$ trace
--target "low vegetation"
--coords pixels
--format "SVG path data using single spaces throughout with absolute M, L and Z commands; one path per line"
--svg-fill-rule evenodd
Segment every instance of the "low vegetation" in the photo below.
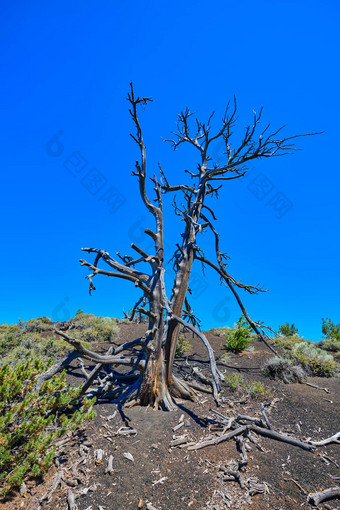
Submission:
M 54 326 L 50 319 L 43 317 L 32 319 L 26 322 L 20 321 L 16 324 L 9 325 L 5 324 L 0 324 L 0 351 L 1 359 L 0 364 L 10 363 L 11 364 L 22 363 L 31 358 L 40 358 L 45 362 L 51 357 L 55 358 L 64 354 L 68 351 L 68 347 L 61 339 L 56 339 L 53 333 Z
M 253 398 L 255 399 L 260 398 L 264 398 L 269 396 L 270 390 L 266 388 L 264 384 L 259 381 L 246 381 L 242 375 L 233 373 L 231 374 L 225 374 L 224 377 L 226 385 L 234 392 L 241 391 L 245 392 Z
M 37 477 L 43 475 L 52 463 L 55 452 L 55 442 L 68 430 L 73 430 L 85 419 L 94 419 L 95 413 L 92 409 L 95 399 L 84 400 L 78 405 L 79 389 L 66 384 L 64 372 L 43 383 L 39 391 L 34 391 L 34 384 L 38 373 L 46 370 L 51 365 L 52 360 L 46 363 L 39 359 L 32 359 L 23 364 L 17 364 L 15 370 L 7 364 L 0 367 L 0 482 L 1 495 L 5 495 L 11 488 L 19 487 L 27 476 Z
M 339 370 L 339 366 L 334 359 L 332 355 L 325 352 L 324 350 L 317 347 L 311 342 L 303 341 L 296 344 L 291 352 L 292 359 L 297 362 L 311 375 L 325 377 L 330 377 L 336 375 Z
M 339 372 L 339 364 L 335 361 L 333 356 L 326 351 L 325 348 L 320 345 L 304 339 L 296 334 L 289 336 L 280 336 L 274 339 L 273 342 L 276 346 L 280 348 L 283 354 L 283 358 L 286 358 L 296 365 L 300 365 L 305 370 L 308 375 L 312 376 L 329 377 L 337 375 Z
M 66 323 L 72 331 L 72 336 L 79 340 L 87 342 L 112 342 L 116 337 L 119 331 L 119 321 L 117 318 L 97 316 L 78 310 L 78 311 L 75 317 L 71 319 Z
M 282 381 L 286 384 L 302 382 L 306 379 L 306 374 L 302 367 L 298 365 L 294 365 L 291 361 L 283 358 L 278 357 L 274 357 L 267 361 L 263 370 L 264 374 L 269 377 L 273 379 L 277 379 Z
M 66 354 L 70 349 L 69 345 L 54 334 L 55 325 L 48 317 L 40 317 L 26 322 L 20 321 L 16 324 L 9 325 L 5 324 L 0 324 L 0 352 L 1 358 L 0 365 L 7 363 L 11 364 L 22 363 L 32 358 L 39 358 L 45 362 L 51 357 L 55 359 Z M 77 339 L 82 341 L 85 346 L 89 347 L 90 343 L 95 342 L 112 342 L 117 336 L 119 329 L 119 323 L 118 319 L 109 317 L 96 316 L 92 314 L 87 314 L 79 310 L 75 317 L 63 323 L 63 327 L 72 330 L 72 335 Z

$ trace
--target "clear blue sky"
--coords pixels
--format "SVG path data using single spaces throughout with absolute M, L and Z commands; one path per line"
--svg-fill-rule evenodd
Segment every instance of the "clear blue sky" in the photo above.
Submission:
M 182 149 L 174 153 L 160 140 L 174 130 L 177 112 L 188 106 L 204 120 L 214 108 L 220 117 L 229 98 L 237 94 L 241 128 L 252 120 L 252 110 L 264 106 L 263 118 L 276 127 L 286 124 L 286 135 L 314 131 L 326 131 L 322 136 L 298 140 L 304 150 L 291 156 L 258 162 L 245 182 L 228 182 L 215 205 L 223 248 L 231 257 L 229 272 L 246 283 L 261 284 L 270 291 L 264 295 L 244 297 L 250 314 L 275 328 L 286 321 L 294 322 L 304 338 L 321 338 L 321 316 L 340 322 L 339 301 L 339 132 L 339 3 L 335 1 L 248 1 L 96 2 L 26 2 L 14 0 L 1 6 L 1 68 L 2 72 L 0 157 L 2 177 L 1 210 L 1 296 L 0 321 L 10 323 L 42 315 L 65 320 L 79 309 L 97 314 L 119 316 L 133 306 L 137 293 L 128 282 L 98 277 L 94 296 L 89 297 L 85 270 L 78 263 L 83 245 L 128 253 L 131 241 L 147 246 L 140 229 L 153 225 L 139 201 L 136 180 L 131 175 L 137 153 L 129 133 L 132 128 L 125 100 L 131 80 L 138 94 L 152 96 L 154 101 L 141 116 L 151 172 L 160 160 L 172 184 L 180 182 L 185 168 L 196 169 L 197 154 Z M 199 264 L 194 271 L 192 306 L 206 328 L 232 323 L 240 316 L 233 299 L 208 269 L 203 281 Z M 180 226 L 176 221 L 172 225 L 170 203 L 166 219 L 167 241 L 171 252 Z M 286 210 L 276 211 L 274 205 L 278 193 L 285 198 Z M 260 196 L 256 196 L 254 179 L 265 179 Z M 93 188 L 93 177 L 98 177 L 97 188 Z M 208 234 L 201 242 L 208 247 Z M 112 192 L 116 203 L 112 210 Z

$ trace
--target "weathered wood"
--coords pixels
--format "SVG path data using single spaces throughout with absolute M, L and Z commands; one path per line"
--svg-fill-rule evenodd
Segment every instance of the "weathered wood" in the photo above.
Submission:
M 340 487 L 338 486 L 334 486 L 336 487 L 329 488 L 322 491 L 311 494 L 309 494 L 306 501 L 312 505 L 317 506 L 324 501 L 332 499 L 340 499 Z
M 306 384 L 308 386 L 312 387 L 312 388 L 325 391 L 326 393 L 330 393 L 328 389 L 329 388 L 324 387 L 320 387 L 314 384 L 308 382 L 304 382 L 304 384 Z
M 46 381 L 52 378 L 56 374 L 68 367 L 73 360 L 80 356 L 80 352 L 75 350 L 68 354 L 66 358 L 58 362 L 51 367 L 45 372 L 37 376 L 37 380 L 33 388 L 33 391 L 40 390 L 41 385 Z
M 97 466 L 101 465 L 104 453 L 102 449 L 97 449 L 95 452 L 96 459 L 95 462 Z
M 113 455 L 110 455 L 108 460 L 108 464 L 106 470 L 105 468 L 105 473 L 110 473 L 108 474 L 112 475 L 114 474 L 113 463 Z
M 69 510 L 75 510 L 77 509 L 75 501 L 75 497 L 72 491 L 70 490 L 68 490 L 67 497 L 67 499 Z
M 143 293 L 133 308 L 132 317 L 138 312 L 149 317 L 149 327 L 144 337 L 135 342 L 141 347 L 130 355 L 118 356 L 119 346 L 112 354 L 101 355 L 87 349 L 77 340 L 60 331 L 55 331 L 80 353 L 79 357 L 98 363 L 84 384 L 83 393 L 89 388 L 95 374 L 103 364 L 129 366 L 139 372 L 138 382 L 128 381 L 125 387 L 119 386 L 111 390 L 109 380 L 103 390 L 96 393 L 115 400 L 119 405 L 138 404 L 171 411 L 176 408 L 175 398 L 195 400 L 196 394 L 187 383 L 174 375 L 174 361 L 181 325 L 195 334 L 207 349 L 213 381 L 205 380 L 211 387 L 215 401 L 219 405 L 220 381 L 224 379 L 217 367 L 214 352 L 206 336 L 196 327 L 199 323 L 188 302 L 188 296 L 193 265 L 198 261 L 215 270 L 234 296 L 244 316 L 259 338 L 276 354 L 264 331 L 264 325 L 251 319 L 236 289 L 241 289 L 253 295 L 264 290 L 259 287 L 242 283 L 227 272 L 226 255 L 220 251 L 219 236 L 213 224 L 216 219 L 213 209 L 204 203 L 209 196 L 216 194 L 225 181 L 242 178 L 246 173 L 250 161 L 290 154 L 294 151 L 294 140 L 301 135 L 281 137 L 279 128 L 275 133 L 261 127 L 261 112 L 254 115 L 251 125 L 247 126 L 238 145 L 232 146 L 233 127 L 237 119 L 237 106 L 235 100 L 232 111 L 226 110 L 221 126 L 212 133 L 211 116 L 207 124 L 196 119 L 195 132 L 191 132 L 191 114 L 189 110 L 179 113 L 175 138 L 169 141 L 175 150 L 182 144 L 191 145 L 197 152 L 199 159 L 196 173 L 188 172 L 194 180 L 193 184 L 182 184 L 170 185 L 159 164 L 160 178 L 155 175 L 150 178 L 153 184 L 152 197 L 147 189 L 148 180 L 146 150 L 137 110 L 149 103 L 152 98 L 136 96 L 132 84 L 128 95 L 129 111 L 135 130 L 131 136 L 140 151 L 133 174 L 138 180 L 140 198 L 155 222 L 154 228 L 145 231 L 154 244 L 148 251 L 134 243 L 130 246 L 139 256 L 121 255 L 117 251 L 117 258 L 111 256 L 107 251 L 96 248 L 82 248 L 83 251 L 95 257 L 92 264 L 81 258 L 80 264 L 91 272 L 87 275 L 90 293 L 95 290 L 93 279 L 99 275 L 124 279 L 134 284 Z M 165 290 L 164 275 L 164 249 L 163 194 L 178 193 L 182 196 L 179 206 L 174 198 L 174 211 L 183 221 L 184 228 L 172 259 L 175 276 L 174 283 L 168 298 Z M 214 234 L 216 264 L 205 257 L 203 250 L 198 245 L 199 235 L 207 229 Z M 226 160 L 223 164 L 213 158 L 210 148 L 218 139 L 225 144 Z M 109 270 L 98 267 L 101 262 L 109 266 Z M 139 267 L 147 267 L 147 272 L 141 271 Z M 129 349 L 126 343 L 122 349 Z
M 241 426 L 235 430 L 228 433 L 209 440 L 203 441 L 195 444 L 197 445 L 190 446 L 189 445 L 188 450 L 196 450 L 204 448 L 204 447 L 216 445 L 228 440 L 238 435 L 242 434 L 247 430 L 247 426 Z
M 269 420 L 265 411 L 265 407 L 269 407 L 271 405 L 268 403 L 262 403 L 260 407 L 261 413 L 263 417 L 268 429 L 271 429 L 271 426 Z
M 62 470 L 58 470 L 54 477 L 51 487 L 47 490 L 40 499 L 40 504 L 43 504 L 45 501 L 50 502 L 53 494 L 58 487 L 61 483 L 63 476 L 63 472 Z
M 340 439 L 339 441 L 340 436 L 340 432 L 338 432 L 332 436 L 320 441 L 309 441 L 309 443 L 315 446 L 323 446 L 328 444 L 335 443 L 340 444 Z
M 276 440 L 284 442 L 300 448 L 309 451 L 314 451 L 315 447 L 309 444 L 303 442 L 293 437 L 288 436 L 284 434 L 253 425 L 247 425 L 248 429 L 253 431 L 260 435 Z

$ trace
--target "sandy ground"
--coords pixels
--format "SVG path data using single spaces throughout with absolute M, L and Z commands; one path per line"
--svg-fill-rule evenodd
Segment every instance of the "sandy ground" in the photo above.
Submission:
M 75 501 L 77 510 L 118 510 L 146 508 L 148 503 L 158 510 L 210 509 L 221 510 L 225 508 L 262 510 L 266 508 L 277 510 L 311 508 L 307 501 L 307 494 L 340 484 L 332 477 L 339 477 L 339 445 L 333 444 L 319 448 L 314 452 L 308 452 L 281 442 L 257 436 L 258 444 L 249 443 L 248 462 L 243 475 L 264 484 L 265 493 L 251 496 L 234 481 L 223 481 L 221 468 L 228 462 L 240 459 L 235 439 L 195 451 L 169 446 L 174 437 L 184 435 L 193 442 L 222 432 L 212 422 L 213 414 L 210 409 L 216 409 L 226 416 L 234 416 L 239 413 L 260 417 L 260 404 L 265 401 L 272 404 L 268 416 L 273 429 L 293 435 L 303 440 L 309 438 L 320 440 L 340 430 L 340 379 L 309 378 L 309 382 L 329 389 L 329 393 L 300 384 L 287 385 L 264 377 L 261 370 L 265 362 L 272 355 L 261 342 L 254 342 L 254 350 L 218 361 L 220 370 L 227 373 L 241 373 L 247 381 L 261 381 L 271 392 L 263 399 L 253 399 L 241 392 L 234 392 L 223 386 L 223 403 L 218 409 L 210 394 L 199 393 L 197 402 L 179 401 L 177 410 L 170 413 L 137 407 L 118 412 L 115 404 L 101 401 L 96 404 L 97 417 L 94 421 L 83 425 L 68 443 L 59 448 L 57 460 L 75 487 L 64 484 L 55 491 L 50 502 L 40 506 L 39 501 L 50 487 L 57 472 L 57 467 L 53 466 L 43 481 L 27 481 L 28 491 L 24 497 L 15 494 L 0 506 L 9 510 L 23 508 L 29 510 L 39 509 L 54 510 L 68 508 L 67 494 L 70 489 L 77 497 Z M 182 371 L 190 370 L 190 365 L 197 365 L 205 374 L 210 375 L 205 348 L 188 334 L 192 347 L 190 357 L 176 360 L 177 370 Z M 145 330 L 145 325 L 122 324 L 117 343 L 135 338 Z M 224 339 L 210 332 L 206 333 L 218 358 L 224 354 Z M 75 382 L 83 380 L 75 364 L 69 375 L 70 381 Z M 116 433 L 121 426 L 134 428 L 137 432 L 123 437 Z M 327 510 L 340 508 L 340 501 L 334 500 L 318 507 Z M 113 455 L 113 474 L 105 473 L 109 455 Z M 97 449 L 103 449 L 103 460 L 99 466 L 95 461 Z M 184 424 L 177 432 L 172 430 L 183 416 Z M 103 352 L 107 346 L 99 345 Z

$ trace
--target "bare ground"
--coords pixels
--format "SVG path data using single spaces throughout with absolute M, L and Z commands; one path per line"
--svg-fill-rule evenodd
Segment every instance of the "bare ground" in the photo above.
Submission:
M 218 409 L 210 394 L 198 393 L 198 402 L 179 401 L 177 410 L 170 413 L 138 407 L 118 411 L 117 406 L 109 402 L 101 401 L 96 405 L 97 416 L 94 421 L 83 425 L 64 445 L 59 447 L 56 462 L 59 466 L 53 466 L 43 480 L 26 482 L 28 490 L 24 497 L 14 494 L 5 502 L 0 504 L 0 508 L 35 510 L 41 508 L 52 510 L 71 508 L 67 501 L 67 494 L 73 493 L 77 510 L 121 510 L 153 507 L 158 510 L 174 510 L 195 509 L 199 510 L 248 509 L 294 510 L 298 508 L 311 508 L 307 501 L 307 494 L 340 484 L 333 477 L 339 477 L 339 445 L 333 444 L 318 448 L 315 452 L 304 451 L 288 444 L 257 436 L 257 444 L 249 442 L 248 463 L 241 476 L 259 483 L 263 493 L 252 496 L 235 481 L 223 481 L 222 467 L 241 458 L 234 439 L 194 451 L 188 451 L 186 447 L 170 447 L 173 437 L 185 435 L 188 441 L 196 442 L 205 437 L 222 433 L 212 421 L 213 413 L 209 410 L 217 409 L 226 416 L 234 416 L 239 413 L 260 417 L 260 404 L 265 401 L 271 403 L 268 416 L 273 429 L 304 439 L 320 440 L 332 435 L 340 430 L 339 410 L 340 404 L 339 378 L 308 378 L 309 382 L 329 389 L 329 393 L 300 384 L 287 385 L 266 378 L 261 371 L 266 359 L 273 356 L 262 343 L 254 341 L 254 351 L 231 356 L 218 362 L 220 370 L 227 373 L 241 373 L 247 381 L 261 381 L 271 391 L 265 398 L 253 399 L 241 392 L 232 392 L 227 386 L 223 387 L 223 403 Z M 204 347 L 188 334 L 193 349 L 187 358 L 177 359 L 176 364 L 180 372 L 190 372 L 190 365 L 197 365 L 208 377 L 209 367 Z M 130 340 L 144 332 L 145 325 L 122 324 L 117 343 Z M 217 336 L 211 331 L 206 333 L 218 358 L 225 354 L 223 338 Z M 41 506 L 39 501 L 49 490 L 59 469 L 65 473 L 65 480 Z M 68 377 L 72 383 L 80 382 L 82 377 L 75 363 Z M 339 500 L 331 500 L 317 508 L 328 510 L 340 508 Z M 122 426 L 137 430 L 130 435 L 122 436 L 116 433 Z M 110 455 L 113 456 L 113 474 L 105 473 Z M 104 450 L 102 463 L 96 462 L 97 449 Z M 184 424 L 176 432 L 172 431 L 181 418 Z M 107 345 L 97 345 L 98 350 L 106 351 Z

